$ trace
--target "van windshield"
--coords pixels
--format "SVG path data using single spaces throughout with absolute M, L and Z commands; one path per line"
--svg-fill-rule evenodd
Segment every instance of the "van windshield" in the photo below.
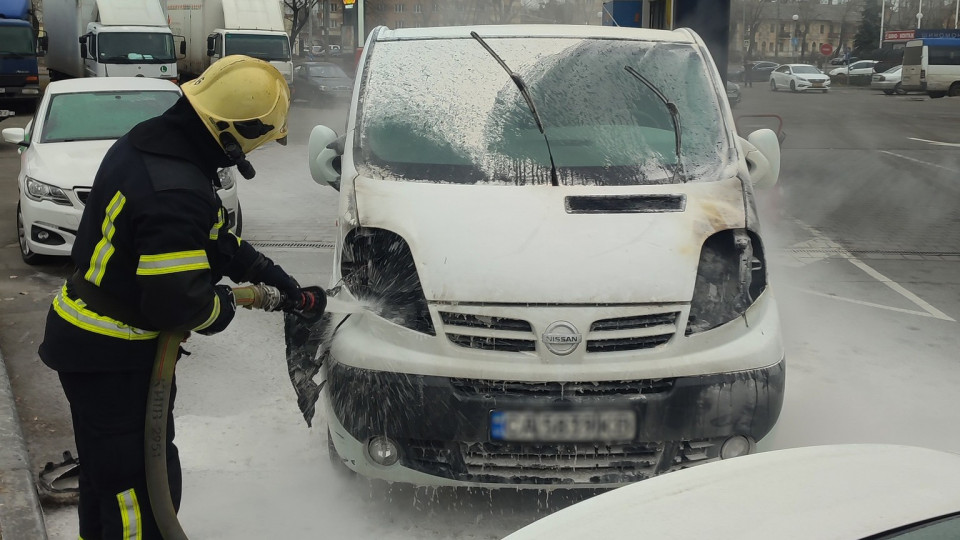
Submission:
M 635 185 L 718 178 L 722 168 L 731 161 L 731 148 L 718 99 L 700 52 L 691 44 L 617 40 L 537 37 L 533 38 L 485 38 L 489 44 L 526 83 L 550 143 L 561 185 Z M 474 39 L 380 41 L 373 46 L 364 76 L 355 158 L 360 174 L 381 179 L 469 184 L 535 185 L 551 183 L 551 166 L 547 146 L 522 95 L 500 65 Z M 675 129 L 669 110 L 656 93 L 626 70 L 629 65 L 678 106 L 682 136 L 680 167 L 677 162 Z
M 234 55 L 241 54 L 267 61 L 289 61 L 291 57 L 289 42 L 286 34 L 258 34 L 226 33 L 225 55 Z
M 101 32 L 97 37 L 97 56 L 100 63 L 141 63 L 151 64 L 176 62 L 173 38 L 171 34 L 159 33 L 110 32 Z

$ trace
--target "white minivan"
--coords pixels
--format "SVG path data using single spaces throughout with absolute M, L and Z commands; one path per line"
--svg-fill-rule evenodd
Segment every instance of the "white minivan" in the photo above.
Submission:
M 931 38 L 908 41 L 904 50 L 901 88 L 907 91 L 925 91 L 932 99 L 947 96 L 960 96 L 960 38 Z
M 775 424 L 784 398 L 785 364 L 777 306 L 768 283 L 766 255 L 754 203 L 754 186 L 776 182 L 781 154 L 775 132 L 766 129 L 738 139 L 723 84 L 702 40 L 690 30 L 669 31 L 593 26 L 513 25 L 373 30 L 364 49 L 345 135 L 317 125 L 309 139 L 310 167 L 314 180 L 338 188 L 340 197 L 332 295 L 368 306 L 354 314 L 332 313 L 303 337 L 312 345 L 288 350 L 292 377 L 308 422 L 317 399 L 329 430 L 331 459 L 367 477 L 423 485 L 529 488 L 612 487 L 702 463 L 750 453 Z

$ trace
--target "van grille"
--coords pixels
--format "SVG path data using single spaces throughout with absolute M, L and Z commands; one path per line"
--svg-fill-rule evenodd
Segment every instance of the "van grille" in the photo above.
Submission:
M 675 379 L 653 379 L 626 381 L 581 382 L 534 382 L 500 381 L 476 379 L 451 379 L 451 385 L 463 394 L 491 395 L 538 396 L 557 398 L 583 396 L 620 396 L 657 394 L 670 391 L 674 387 Z
M 649 349 L 665 344 L 677 333 L 677 322 L 679 318 L 680 312 L 662 313 L 606 319 L 596 321 L 591 325 L 590 334 L 586 344 L 586 352 L 591 353 L 599 353 L 616 352 Z M 603 337 L 604 332 L 617 332 L 617 336 Z
M 506 352 L 532 352 L 536 350 L 536 340 L 530 323 L 523 320 L 492 316 L 484 316 L 440 311 L 439 314 L 443 322 L 448 339 L 453 343 L 462 347 L 483 350 Z
M 497 481 L 528 484 L 597 484 L 611 482 L 635 481 L 654 476 L 664 448 L 662 443 L 641 443 L 617 445 L 595 444 L 523 444 L 463 443 L 461 449 L 468 473 L 485 481 Z

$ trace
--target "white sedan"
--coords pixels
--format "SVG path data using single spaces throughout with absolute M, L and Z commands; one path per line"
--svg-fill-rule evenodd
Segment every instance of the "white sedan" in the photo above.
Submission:
M 595 537 L 610 540 L 641 538 L 676 539 L 701 538 L 749 540 L 836 539 L 879 539 L 918 540 L 960 538 L 960 455 L 916 447 L 884 445 L 838 445 L 788 449 L 723 460 L 645 480 L 586 500 L 524 527 L 504 540 L 578 540 Z
M 847 82 L 848 78 L 861 77 L 865 77 L 870 78 L 874 72 L 874 68 L 879 61 L 874 60 L 861 60 L 846 66 L 839 67 L 834 69 L 829 72 L 831 79 L 836 79 L 840 82 Z
M 830 87 L 830 78 L 814 66 L 806 64 L 786 64 L 780 66 L 772 72 L 769 80 L 771 90 L 775 91 L 788 88 L 792 91 L 818 90 L 826 93 Z
M 18 239 L 23 260 L 30 265 L 42 262 L 45 256 L 70 256 L 86 200 L 103 157 L 116 140 L 138 123 L 161 114 L 178 100 L 181 94 L 178 85 L 168 81 L 148 78 L 109 77 L 66 80 L 50 83 L 33 119 L 23 128 L 7 128 L 2 131 L 3 140 L 21 146 L 21 167 L 18 180 L 20 194 L 17 215 Z M 235 176 L 232 168 L 220 171 L 222 188 L 218 192 L 227 210 L 229 226 L 236 226 L 240 219 Z
M 898 94 L 904 94 L 907 92 L 902 89 L 901 79 L 902 81 L 902 66 L 898 65 L 882 73 L 873 73 L 871 81 L 870 87 L 881 90 L 887 95 Z

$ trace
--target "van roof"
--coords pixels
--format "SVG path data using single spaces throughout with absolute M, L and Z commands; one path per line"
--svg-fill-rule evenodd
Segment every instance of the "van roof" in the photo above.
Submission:
M 559 37 L 621 39 L 643 41 L 652 41 L 694 43 L 691 31 L 685 29 L 672 31 L 624 27 L 589 25 L 525 24 L 515 25 L 485 25 L 391 29 L 385 27 L 376 37 L 377 41 L 409 40 L 414 39 L 451 39 L 470 38 L 470 32 L 474 31 L 484 38 L 517 37 Z

